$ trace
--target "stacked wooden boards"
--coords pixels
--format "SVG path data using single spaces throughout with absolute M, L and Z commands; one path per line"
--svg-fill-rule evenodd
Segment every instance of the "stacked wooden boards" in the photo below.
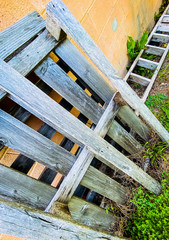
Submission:
M 35 207 L 45 209 L 48 211 L 55 200 L 66 202 L 71 198 L 79 184 L 108 198 L 121 204 L 125 204 L 127 193 L 127 189 L 119 183 L 97 169 L 90 164 L 95 157 L 108 166 L 113 169 L 118 169 L 132 178 L 154 193 L 159 194 L 161 190 L 161 185 L 104 139 L 106 134 L 126 151 L 131 154 L 136 152 L 141 149 L 141 144 L 120 124 L 119 120 L 135 131 L 144 140 L 148 139 L 149 129 L 135 114 L 129 106 L 117 106 L 113 99 L 115 93 L 113 89 L 68 39 L 63 38 L 56 40 L 44 27 L 44 21 L 39 17 L 37 13 L 32 13 L 14 25 L 12 29 L 16 29 L 13 34 L 17 34 L 19 27 L 24 28 L 25 32 L 23 30 L 24 42 L 20 42 L 16 45 L 15 49 L 11 47 L 13 43 L 9 41 L 8 46 L 11 49 L 6 56 L 1 55 L 0 66 L 0 87 L 2 91 L 2 103 L 8 99 L 18 104 L 18 108 L 12 110 L 10 115 L 5 109 L 0 110 L 1 139 L 1 143 L 21 153 L 20 159 L 26 158 L 31 159 L 40 163 L 52 170 L 66 176 L 57 192 L 55 188 L 1 165 L 1 175 L 0 192 L 1 196 L 14 201 L 24 202 Z M 43 124 L 38 132 L 23 123 L 33 115 L 41 120 Z M 57 140 L 53 141 L 49 140 L 56 134 L 61 134 L 67 138 L 67 142 L 72 146 L 69 150 L 59 145 Z M 0 35 L 1 45 L 0 52 L 4 52 L 6 48 L 6 39 L 10 38 L 10 29 L 8 29 Z M 29 18 L 37 18 L 42 26 L 37 31 L 30 34 L 32 30 L 29 26 Z M 51 98 L 54 94 L 63 98 L 70 107 L 69 112 L 64 108 L 55 97 Z M 34 74 L 39 77 L 31 82 L 29 73 Z M 78 146 L 84 150 L 77 152 L 71 152 L 74 145 L 78 150 Z M 88 127 L 81 121 L 83 116 L 86 120 Z M 62 63 L 56 63 L 57 57 L 62 60 Z M 93 128 L 89 128 L 89 121 Z M 158 123 L 159 130 L 162 126 Z M 37 187 L 40 191 L 35 191 Z M 69 76 L 73 75 L 73 79 Z

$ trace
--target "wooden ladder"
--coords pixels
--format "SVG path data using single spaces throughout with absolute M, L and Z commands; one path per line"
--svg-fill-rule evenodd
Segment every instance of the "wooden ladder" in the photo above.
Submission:
M 137 83 L 138 83 L 143 86 L 146 87 L 144 91 L 143 95 L 141 98 L 142 101 L 145 102 L 153 85 L 161 67 L 164 61 L 169 49 L 169 6 L 168 6 L 162 15 L 153 29 L 149 36 L 146 44 L 145 45 L 146 49 L 142 49 L 137 57 L 134 61 L 124 79 L 127 82 L 131 81 Z M 144 68 L 147 69 L 153 70 L 154 72 L 151 78 L 151 79 L 142 76 L 133 72 L 136 66 L 139 66 Z M 152 61 L 144 58 L 142 58 L 143 53 L 152 54 L 157 56 L 161 56 L 159 62 Z M 165 45 L 165 48 L 158 45 Z M 152 45 L 154 44 L 151 42 L 153 42 L 157 45 Z

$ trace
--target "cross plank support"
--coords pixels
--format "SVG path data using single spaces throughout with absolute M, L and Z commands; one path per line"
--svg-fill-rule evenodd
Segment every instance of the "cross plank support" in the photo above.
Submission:
M 95 155 L 94 153 L 90 151 L 87 147 L 84 147 L 84 148 L 77 159 L 70 171 L 61 184 L 58 190 L 48 206 L 47 207 L 45 211 L 48 212 L 52 206 L 55 201 L 66 203 L 70 200 L 85 174 L 91 163 Z M 110 102 L 99 121 L 94 130 L 94 132 L 103 138 L 104 138 L 109 129 L 110 126 L 112 121 L 116 114 L 118 109 L 118 106 L 114 103 L 113 98 L 112 98 Z M 128 193 L 124 190 L 126 189 L 120 185 L 119 186 L 119 190 L 122 189 L 121 194 L 121 198 L 122 198 L 121 202 L 124 202 L 125 198 L 125 196 Z M 115 182 L 113 188 L 115 187 L 116 189 L 117 185 Z
M 95 43 L 68 9 L 61 0 L 53 0 L 47 4 L 47 11 L 48 19 L 50 18 L 60 26 L 81 48 L 104 75 L 105 75 L 112 85 L 114 87 L 119 91 L 124 100 L 135 110 L 139 113 L 151 128 L 159 135 L 162 140 L 167 141 L 169 140 L 169 134 L 167 131 L 152 113 L 145 105 L 127 83 L 119 76 L 117 72 L 109 61 L 104 55 Z

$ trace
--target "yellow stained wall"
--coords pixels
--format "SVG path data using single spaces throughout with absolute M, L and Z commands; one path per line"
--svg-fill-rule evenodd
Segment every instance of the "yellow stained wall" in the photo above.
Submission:
M 113 65 L 123 77 L 125 74 L 125 69 L 128 62 L 126 44 L 128 35 L 132 36 L 135 40 L 141 37 L 144 31 L 151 28 L 153 24 L 154 13 L 157 12 L 161 4 L 162 0 L 63 0 L 63 1 L 97 44 Z M 45 6 L 49 0 L 0 0 L 0 32 L 27 14 L 35 10 L 36 10 L 45 18 Z M 16 240 L 17 238 L 1 234 L 0 235 L 0 240 Z M 2 228 L 0 232 L 3 232 Z
M 151 28 L 153 24 L 154 13 L 158 11 L 162 1 L 160 0 L 62 0 L 72 12 L 93 39 L 98 45 L 109 60 L 123 77 L 125 73 L 125 68 L 128 62 L 126 44 L 128 34 L 129 35 L 136 39 L 140 38 L 144 31 Z M 0 7 L 0 30 L 4 29 L 31 11 L 36 10 L 42 15 L 45 16 L 45 6 L 49 0 L 1 0 Z

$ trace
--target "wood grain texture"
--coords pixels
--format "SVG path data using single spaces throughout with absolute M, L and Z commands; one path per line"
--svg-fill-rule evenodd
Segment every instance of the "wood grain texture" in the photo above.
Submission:
M 53 89 L 56 91 L 64 98 L 70 103 L 74 106 L 83 114 L 94 123 L 97 123 L 103 113 L 103 109 L 90 97 L 88 95 L 83 89 L 64 72 L 56 63 L 54 63 L 52 59 L 48 58 L 44 60 L 42 64 L 35 69 L 35 73 L 47 84 Z
M 70 41 L 71 40 L 67 39 L 61 44 L 56 47 L 55 52 L 64 62 L 66 62 L 75 73 L 102 99 L 108 104 L 112 97 L 115 91 L 113 89 L 94 68 L 79 51 Z
M 3 229 L 3 234 L 14 235 L 17 237 L 20 237 L 28 239 L 37 240 L 41 239 L 50 240 L 62 239 L 83 240 L 106 240 L 104 239 L 111 240 L 119 240 L 119 238 L 91 228 L 78 223 L 74 220 L 64 219 L 59 215 L 53 215 L 42 212 L 44 211 L 37 210 L 21 205 L 13 203 L 6 201 L 0 201 L 0 229 Z
M 90 172 L 91 176 L 93 175 L 92 170 L 88 169 L 94 157 L 94 153 L 89 151 L 85 146 L 84 148 L 77 159 L 73 166 L 66 177 L 61 184 L 58 190 L 48 206 L 45 211 L 49 211 L 55 201 L 66 203 L 70 200 L 76 189 L 81 181 L 82 179 L 82 184 L 84 187 L 84 184 L 88 184 L 86 187 L 91 188 L 93 184 L 91 185 L 87 183 L 89 182 L 84 180 L 89 178 L 88 177 L 84 178 L 86 171 Z M 114 118 L 118 108 L 117 106 L 112 99 L 103 114 L 94 130 L 95 133 L 104 138 L 110 126 L 113 119 Z M 120 204 L 125 203 L 127 194 L 124 187 L 123 187 L 116 182 L 114 180 L 114 184 L 110 184 L 112 185 L 111 189 L 114 193 L 113 197 L 110 193 L 109 197 L 113 200 L 122 203 Z M 98 183 L 100 183 L 96 185 L 102 185 L 100 181 L 101 177 L 101 173 L 99 176 L 97 173 L 98 173 L 96 169 L 94 169 L 95 175 L 94 173 L 95 177 L 97 175 Z M 96 191 L 102 194 L 102 189 L 99 187 L 100 188 Z M 107 176 L 103 174 L 103 179 L 107 178 Z M 106 194 L 108 193 L 103 193 Z
M 155 180 L 147 174 L 126 157 L 86 126 L 70 113 L 64 109 L 57 103 L 45 94 L 30 82 L 28 81 L 16 71 L 13 69 L 6 63 L 2 60 L 0 60 L 0 88 L 1 88 L 10 93 L 10 98 L 12 99 L 23 107 L 55 129 L 76 143 L 80 145 L 85 145 L 91 151 L 95 154 L 100 156 L 105 160 L 105 164 L 108 162 L 114 165 L 137 181 L 144 186 L 144 187 L 157 194 L 161 193 L 161 185 Z M 13 87 L 15 84 L 15 88 Z
M 165 32 L 169 32 L 169 28 L 168 23 L 160 23 L 157 28 L 157 31 Z
M 5 92 L 0 89 L 0 101 L 6 96 L 6 92 Z
M 157 68 L 158 64 L 157 62 L 151 61 L 147 59 L 141 58 L 140 57 L 137 63 L 137 65 L 151 70 L 155 70 Z
M 110 211 L 108 215 L 105 210 L 106 209 L 101 208 L 98 206 L 94 204 L 81 199 L 76 197 L 71 197 L 73 198 L 69 201 L 68 206 L 70 213 L 73 219 L 77 220 L 77 221 L 89 226 L 96 228 L 107 230 L 110 230 L 112 226 L 113 223 L 117 222 L 117 219 Z
M 52 169 L 59 172 L 64 174 L 68 173 L 75 160 L 74 156 L 61 147 L 56 144 L 40 134 L 11 116 L 4 112 L 5 111 L 0 110 L 0 125 L 1 129 L 0 136 L 1 141 L 7 146 L 19 152 L 27 157 L 39 162 Z
M 147 46 L 146 44 L 147 49 L 145 49 L 145 52 L 148 54 L 152 54 L 158 56 L 162 56 L 163 52 L 164 54 L 165 48 L 155 46 L 147 44 Z
M 132 129 L 142 138 L 146 140 L 149 138 L 150 132 L 149 128 L 146 125 L 132 110 L 129 106 L 125 105 L 120 108 L 117 114 L 117 117 L 124 123 L 125 123 Z
M 45 209 L 46 206 L 55 193 L 56 189 L 48 185 L 29 177 L 10 168 L 0 165 L 0 196 L 6 199 L 19 202 L 35 207 Z
M 0 58 L 4 59 L 6 58 L 10 55 L 16 50 L 33 37 L 39 32 L 43 29 L 45 28 L 45 22 L 40 16 L 37 12 L 32 12 L 17 22 L 0 33 Z
M 61 0 L 54 0 L 49 2 L 47 6 L 47 13 L 51 18 L 55 20 L 60 27 L 75 41 L 99 69 L 108 79 L 112 84 L 120 93 L 126 102 L 134 109 L 138 111 L 138 112 L 143 118 L 153 129 L 161 138 L 162 140 L 167 141 L 169 140 L 169 134 L 148 108 L 145 105 L 127 83 L 121 78 L 108 60 L 90 37 L 75 18 L 66 7 Z
M 157 42 L 168 43 L 169 41 L 169 35 L 165 34 L 153 33 L 152 38 L 151 40 L 155 42 Z
M 9 61 L 10 66 L 12 67 L 24 76 L 25 76 L 34 69 L 37 64 L 44 59 L 49 52 L 55 47 L 56 47 L 58 43 L 55 39 L 55 38 L 51 36 L 47 30 L 44 31 L 44 32 L 40 34 L 37 38 L 24 49 Z
M 133 73 L 131 73 L 130 76 L 129 80 L 133 82 L 139 83 L 141 85 L 146 86 L 150 83 L 150 79 L 147 78 L 137 74 Z

